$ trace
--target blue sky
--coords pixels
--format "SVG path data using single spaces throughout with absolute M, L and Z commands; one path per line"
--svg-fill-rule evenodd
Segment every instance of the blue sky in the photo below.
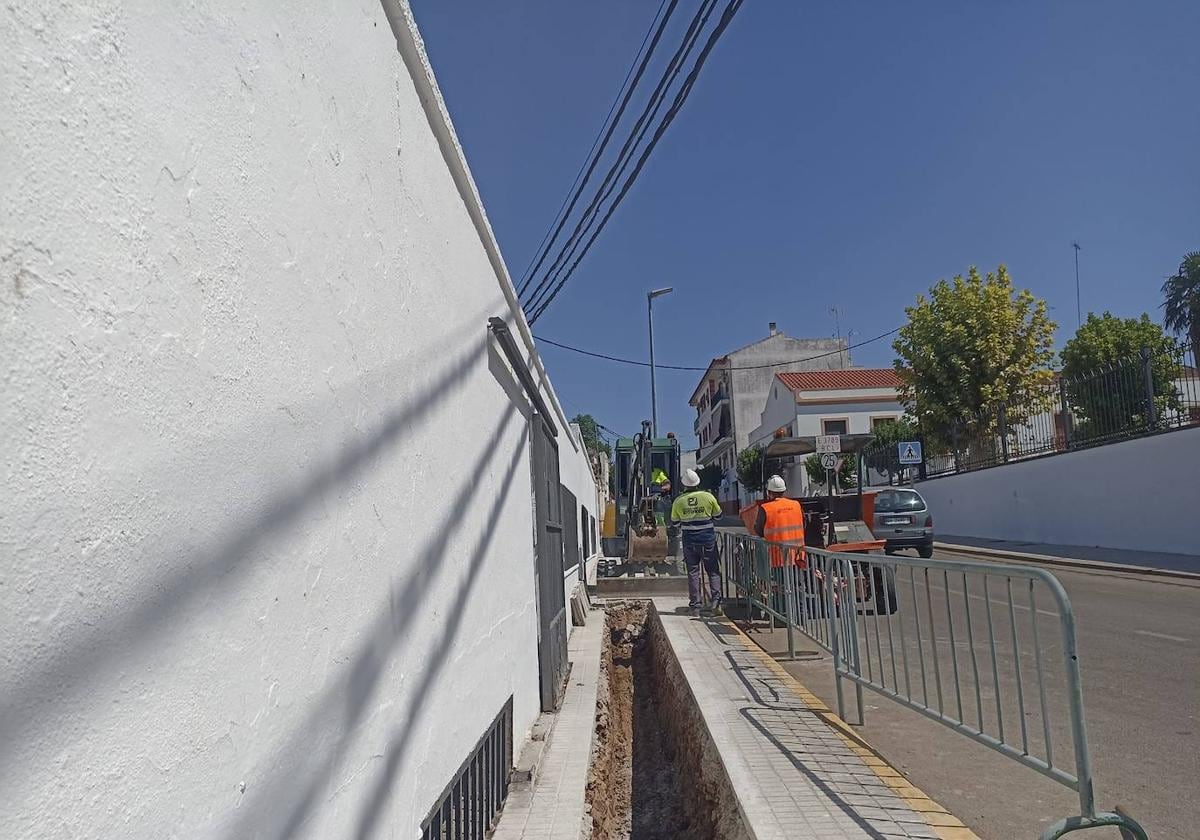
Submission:
M 831 306 L 841 309 L 841 330 L 866 339 L 904 323 L 903 308 L 939 278 L 1004 261 L 1018 283 L 1048 300 L 1063 342 L 1076 328 L 1072 239 L 1080 241 L 1083 310 L 1159 317 L 1159 285 L 1186 252 L 1200 248 L 1200 2 L 772 2 L 746 2 L 707 63 L 696 89 L 605 232 L 534 331 L 546 337 L 614 355 L 646 359 L 645 290 L 670 284 L 677 291 L 655 303 L 657 361 L 697 365 L 765 335 L 770 320 L 797 338 L 834 334 Z M 414 9 L 444 95 L 511 272 L 518 278 L 534 255 L 604 118 L 658 5 L 657 0 L 560 1 L 414 0 Z M 542 352 L 568 413 L 587 412 L 617 431 L 632 431 L 649 412 L 649 373 L 543 346 Z M 693 443 L 689 397 L 699 374 L 659 371 L 659 424 Z M 854 352 L 855 364 L 890 366 L 891 345 L 885 340 Z M 682 0 L 674 18 L 684 23 L 699 0 Z

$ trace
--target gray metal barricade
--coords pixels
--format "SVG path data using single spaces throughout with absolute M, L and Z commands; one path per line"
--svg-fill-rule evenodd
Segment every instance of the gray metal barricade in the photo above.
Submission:
M 801 631 L 833 656 L 839 716 L 846 718 L 843 680 L 855 685 L 861 723 L 865 688 L 916 711 L 1078 792 L 1081 814 L 1058 821 L 1041 835 L 1048 840 L 1085 828 L 1117 825 L 1126 840 L 1146 840 L 1146 832 L 1124 813 L 1096 812 L 1073 610 L 1064 588 L 1052 573 L 1036 567 L 985 562 L 846 553 L 771 544 L 755 536 L 727 531 L 721 534 L 724 592 L 787 626 L 789 653 L 794 656 L 793 630 Z

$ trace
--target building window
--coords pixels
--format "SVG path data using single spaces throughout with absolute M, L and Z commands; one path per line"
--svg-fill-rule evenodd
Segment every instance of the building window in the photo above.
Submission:
M 822 428 L 822 434 L 829 435 L 844 435 L 848 434 L 848 418 L 829 418 L 821 420 Z
M 871 429 L 874 431 L 887 424 L 896 422 L 899 418 L 894 416 L 879 416 L 871 418 Z

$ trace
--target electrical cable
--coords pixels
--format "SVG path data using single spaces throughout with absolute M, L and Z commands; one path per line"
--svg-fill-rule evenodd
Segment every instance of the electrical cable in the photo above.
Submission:
M 718 0 L 703 0 L 689 23 L 682 40 L 669 60 L 652 92 L 596 192 L 539 283 L 526 299 L 525 308 L 530 312 L 541 303 L 540 299 L 557 279 L 565 263 L 574 253 L 582 237 L 591 226 L 602 204 L 611 194 L 613 187 L 624 172 L 635 148 L 642 142 L 647 130 L 657 115 L 668 89 L 692 50 Z
M 542 253 L 531 260 L 522 276 L 522 283 L 518 295 L 524 295 L 537 272 L 587 184 L 627 106 L 679 0 L 662 0 L 654 18 L 643 39 L 618 92 L 572 184 L 537 250 Z M 646 46 L 653 32 L 653 40 L 648 51 Z M 631 76 L 634 83 L 629 84 Z
M 851 345 L 845 348 L 799 359 L 758 365 L 734 366 L 722 369 L 731 371 L 746 370 L 756 370 L 802 363 L 841 354 L 873 343 L 898 333 L 901 326 L 871 338 Z M 650 368 L 650 362 L 624 358 L 585 350 L 569 345 L 551 340 L 535 334 L 534 340 L 583 355 L 623 364 Z M 674 365 L 655 363 L 655 369 L 702 372 L 707 371 L 711 365 L 697 366 Z
M 654 135 L 644 150 L 635 167 L 582 250 L 551 292 L 531 315 L 528 323 L 532 325 L 538 320 L 566 284 L 638 177 L 653 150 L 686 101 L 704 64 L 716 43 L 727 28 L 733 17 L 740 8 L 744 0 L 730 0 L 723 13 L 721 19 L 710 35 L 687 78 L 676 95 L 675 100 L 656 130 Z

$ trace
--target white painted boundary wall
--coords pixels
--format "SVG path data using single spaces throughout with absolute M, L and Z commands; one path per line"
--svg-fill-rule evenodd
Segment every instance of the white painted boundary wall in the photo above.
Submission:
M 1200 429 L 1187 429 L 1090 449 L 929 480 L 917 485 L 933 512 L 938 533 L 973 537 L 1164 552 L 1195 554 L 1197 513 L 1200 508 Z
M 486 328 L 490 315 L 507 319 L 555 416 L 563 477 L 578 498 L 595 497 L 588 470 L 543 372 L 407 12 L 397 0 L 134 3 L 104 0 L 82 5 L 33 0 L 0 7 L 0 102 L 0 373 L 0 836 L 145 839 L 408 838 L 505 700 L 513 695 L 518 741 L 539 712 L 528 402 Z

